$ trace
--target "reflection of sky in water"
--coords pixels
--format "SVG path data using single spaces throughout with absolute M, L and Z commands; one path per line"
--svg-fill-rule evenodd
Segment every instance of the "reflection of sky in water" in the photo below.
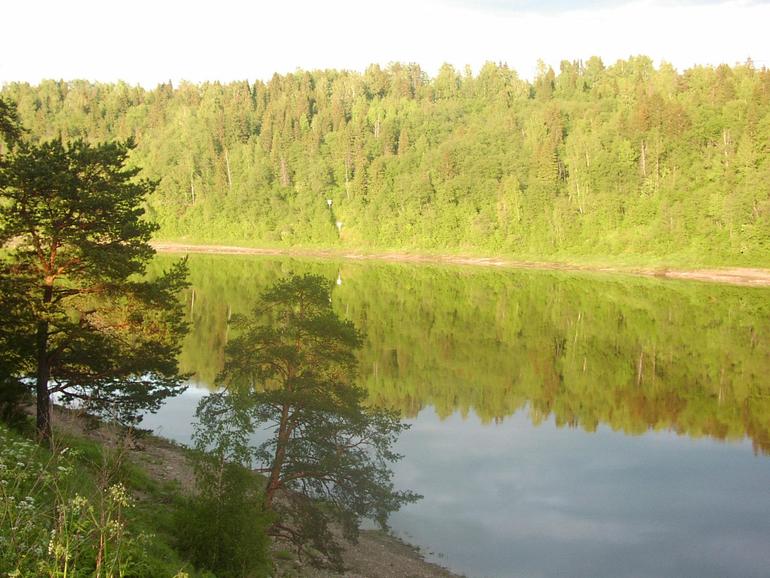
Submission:
M 474 415 L 464 419 L 457 415 L 441 421 L 432 409 L 424 409 L 412 422 L 412 429 L 402 435 L 397 448 L 406 457 L 395 466 L 396 485 L 423 494 L 426 498 L 395 514 L 391 521 L 395 532 L 430 553 L 428 557 L 470 576 L 523 577 L 768 577 L 770 565 L 770 460 L 753 455 L 750 443 L 728 444 L 706 439 L 692 439 L 667 432 L 651 432 L 633 438 L 602 427 L 594 434 L 575 429 L 557 428 L 551 421 L 535 427 L 521 411 L 500 424 L 482 425 Z M 182 442 L 189 441 L 195 404 L 208 391 L 192 388 L 181 397 L 170 401 L 157 415 L 146 417 L 144 425 L 164 436 Z
M 189 444 L 193 430 L 193 423 L 195 419 L 195 411 L 199 400 L 208 394 L 211 390 L 194 386 L 191 386 L 180 396 L 167 400 L 157 413 L 145 415 L 139 427 L 150 429 L 158 435 L 177 442 L 185 444 Z

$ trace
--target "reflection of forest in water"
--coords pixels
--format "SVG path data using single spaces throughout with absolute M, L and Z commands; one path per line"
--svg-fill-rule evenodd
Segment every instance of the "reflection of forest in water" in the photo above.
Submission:
M 770 290 L 625 277 L 474 268 L 447 268 L 394 264 L 245 258 L 230 256 L 191 256 L 190 261 L 192 288 L 186 294 L 192 329 L 182 352 L 182 370 L 193 373 L 198 381 L 211 385 L 223 362 L 229 315 L 249 311 L 261 290 L 283 274 L 313 271 L 343 281 L 334 292 L 335 309 L 367 332 L 366 344 L 361 355 L 361 379 L 373 403 L 399 409 L 408 417 L 431 405 L 441 415 L 474 412 L 484 421 L 500 420 L 525 407 L 535 424 L 553 416 L 557 424 L 594 430 L 600 423 L 630 434 L 653 429 L 669 429 L 692 436 L 709 436 L 719 439 L 752 439 L 756 451 L 770 452 Z

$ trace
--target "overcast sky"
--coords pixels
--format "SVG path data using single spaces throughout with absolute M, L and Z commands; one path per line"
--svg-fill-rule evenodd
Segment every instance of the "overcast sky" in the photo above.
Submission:
M 2 8 L 0 82 L 25 81 L 36 83 L 45 78 L 108 81 L 123 80 L 153 88 L 160 81 L 268 79 L 275 72 L 285 73 L 299 69 L 340 68 L 363 70 L 369 63 L 416 62 L 432 75 L 444 61 L 461 68 L 468 64 L 476 71 L 486 61 L 506 62 L 524 77 L 531 78 L 539 58 L 558 69 L 560 60 L 584 59 L 597 54 L 608 64 L 631 55 L 646 54 L 658 64 L 664 59 L 681 70 L 695 64 L 737 63 L 751 57 L 757 66 L 770 66 L 770 0 L 601 0 L 596 2 L 559 0 L 288 0 L 263 2 L 227 0 L 135 0 L 119 2 L 111 0 L 30 0 L 9 2 Z

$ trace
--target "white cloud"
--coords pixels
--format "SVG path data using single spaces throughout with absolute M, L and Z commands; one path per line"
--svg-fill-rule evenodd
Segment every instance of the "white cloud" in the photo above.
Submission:
M 642 0 L 620 5 L 542 12 L 493 9 L 486 3 L 460 3 L 448 0 L 393 0 L 387 3 L 343 0 L 249 3 L 232 0 L 184 2 L 137 0 L 131 3 L 84 0 L 70 1 L 13 2 L 3 9 L 5 56 L 0 61 L 0 82 L 21 81 L 37 82 L 43 78 L 84 79 L 110 81 L 120 79 L 149 86 L 168 79 L 208 80 L 267 79 L 275 72 L 289 72 L 296 69 L 343 68 L 362 70 L 370 63 L 417 62 L 432 75 L 444 61 L 461 67 L 469 63 L 476 71 L 485 60 L 505 61 L 525 77 L 532 77 L 538 57 L 555 67 L 561 59 L 575 60 L 599 54 L 607 63 L 636 54 L 650 55 L 657 63 L 664 59 L 681 69 L 694 64 L 733 64 L 751 57 L 759 65 L 769 65 L 770 37 L 763 28 L 770 19 L 770 4 L 734 0 L 704 4 L 680 3 L 663 0 Z

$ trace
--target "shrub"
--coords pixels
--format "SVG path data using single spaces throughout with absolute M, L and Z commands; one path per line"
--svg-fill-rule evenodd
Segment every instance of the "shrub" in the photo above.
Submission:
M 215 454 L 198 454 L 195 460 L 198 494 L 184 500 L 178 512 L 177 521 L 180 548 L 196 566 L 214 571 L 219 578 L 248 578 L 268 575 L 271 569 L 268 551 L 269 541 L 265 532 L 271 520 L 262 508 L 263 494 L 263 480 L 240 464 L 225 461 Z

